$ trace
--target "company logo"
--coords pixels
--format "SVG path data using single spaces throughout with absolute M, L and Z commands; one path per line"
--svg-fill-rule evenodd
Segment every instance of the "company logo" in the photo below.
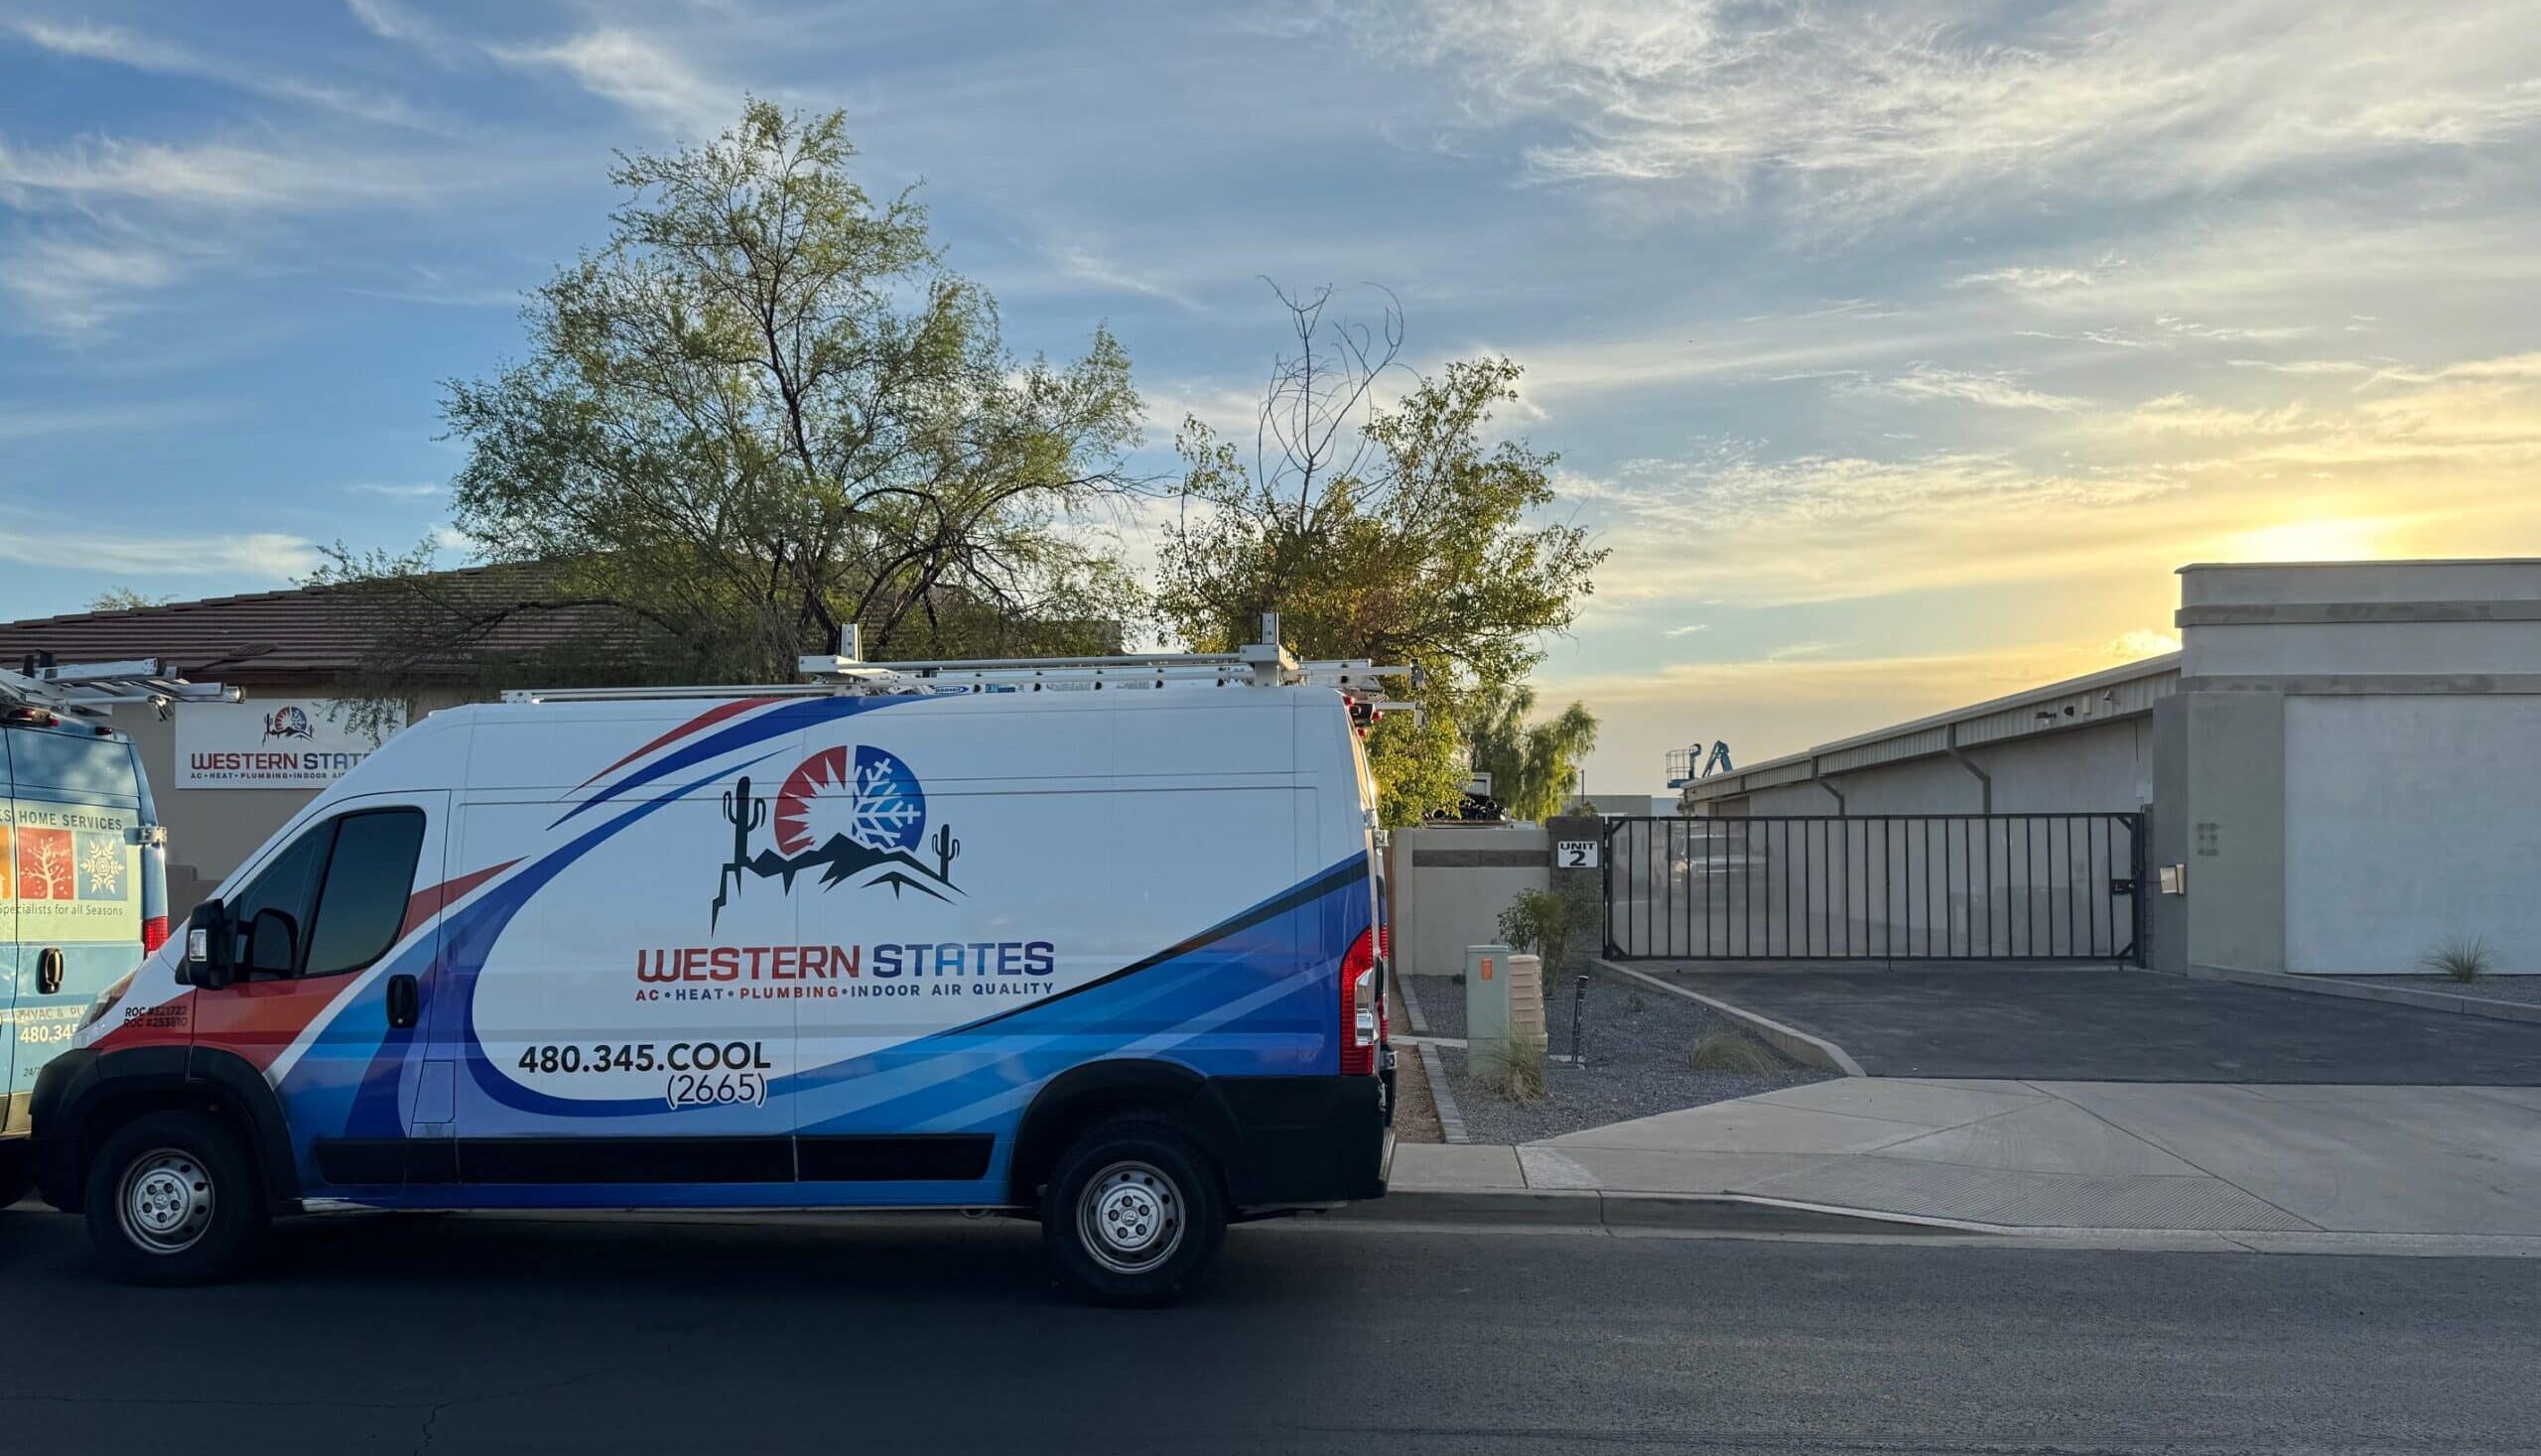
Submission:
M 722 867 L 711 922 L 747 877 L 778 879 L 790 893 L 798 876 L 818 869 L 824 890 L 854 880 L 862 889 L 888 886 L 896 897 L 911 889 L 943 901 L 959 893 L 949 875 L 962 847 L 947 825 L 926 837 L 927 808 L 924 788 L 905 762 L 884 749 L 862 745 L 830 747 L 802 761 L 786 776 L 771 804 L 752 797 L 750 780 L 743 776 L 722 799 L 724 815 L 734 830 L 733 858 Z M 773 818 L 771 846 L 752 851 L 751 841 Z
M 306 712 L 297 706 L 285 705 L 263 716 L 263 737 L 268 740 L 279 738 L 288 739 L 315 739 L 314 728 Z

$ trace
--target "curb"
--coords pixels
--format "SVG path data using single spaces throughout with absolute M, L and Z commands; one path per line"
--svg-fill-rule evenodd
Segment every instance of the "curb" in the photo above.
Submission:
M 1422 1041 L 1416 1047 L 1434 1111 L 1440 1123 L 1442 1142 L 1461 1145 L 1470 1141 L 1448 1081 L 1442 1055 L 1433 1043 Z
M 1838 1045 L 1823 1038 L 1649 975 L 1598 958 L 1589 963 L 1601 973 L 1700 1003 L 1745 1029 L 1801 1064 L 1855 1077 L 1867 1076 L 1861 1065 Z
M 2302 993 L 2367 1000 L 2507 1021 L 2541 1023 L 2541 1003 L 2511 1002 L 2456 993 L 2363 984 L 2348 984 L 2340 978 L 2193 965 L 2180 972 L 2162 972 L 2187 978 L 2284 990 Z
M 1392 978 L 1393 985 L 1404 1007 L 1410 1032 L 1417 1037 L 1429 1035 L 1429 1029 L 1424 1015 L 1414 993 L 1411 984 L 1413 978 L 1408 975 Z
M 1374 1201 L 1346 1205 L 1323 1216 L 1350 1223 L 1427 1223 L 1492 1224 L 1519 1227 L 1672 1229 L 1730 1233 L 1774 1233 L 1961 1236 L 1982 1231 L 1907 1216 L 1803 1204 L 1741 1195 L 1646 1193 L 1547 1189 L 1539 1190 L 1399 1190 Z

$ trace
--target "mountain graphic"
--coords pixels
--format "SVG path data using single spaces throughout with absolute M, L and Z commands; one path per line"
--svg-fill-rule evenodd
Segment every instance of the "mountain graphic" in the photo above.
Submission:
M 788 857 L 768 848 L 725 865 L 711 919 L 719 917 L 732 889 L 737 887 L 743 870 L 762 879 L 777 878 L 789 893 L 798 877 L 818 869 L 820 885 L 826 890 L 877 868 L 883 871 L 866 882 L 869 887 L 890 886 L 896 899 L 905 890 L 914 890 L 947 903 L 960 890 L 937 871 L 903 850 L 874 850 L 840 832 L 819 845 Z

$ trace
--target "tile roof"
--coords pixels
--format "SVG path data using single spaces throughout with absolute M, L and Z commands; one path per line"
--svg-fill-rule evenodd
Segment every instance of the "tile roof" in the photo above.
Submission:
M 31 652 L 50 652 L 62 663 L 147 657 L 167 658 L 180 672 L 196 679 L 335 676 L 355 673 L 381 640 L 384 625 L 381 604 L 358 587 L 314 587 L 131 608 L 80 612 L 0 624 L 0 661 L 13 663 Z M 607 607 L 586 606 L 527 612 L 510 617 L 488 632 L 475 653 L 477 659 L 534 653 L 573 642 L 625 635 L 624 621 Z M 544 573 L 535 567 L 491 566 L 435 573 L 436 596 L 469 611 L 539 599 Z M 474 663 L 453 662 L 452 677 L 472 675 Z

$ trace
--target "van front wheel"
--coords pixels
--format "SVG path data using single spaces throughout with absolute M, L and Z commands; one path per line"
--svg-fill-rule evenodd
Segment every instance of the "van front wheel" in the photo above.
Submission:
M 26 1138 L 0 1141 L 0 1209 L 9 1208 L 27 1196 L 34 1186 L 33 1163 L 30 1144 Z
M 1078 1297 L 1115 1305 L 1151 1305 L 1173 1301 L 1193 1286 L 1219 1252 L 1226 1225 L 1226 1206 L 1213 1163 L 1183 1133 L 1161 1123 L 1124 1118 L 1092 1127 L 1063 1155 L 1048 1186 L 1041 1210 L 1045 1246 L 1064 1283 Z
M 85 1192 L 85 1219 L 102 1271 L 121 1281 L 155 1285 L 199 1284 L 223 1279 L 244 1263 L 267 1220 L 251 1161 L 227 1127 L 200 1114 L 173 1112 L 144 1115 L 108 1136 L 90 1166 Z

